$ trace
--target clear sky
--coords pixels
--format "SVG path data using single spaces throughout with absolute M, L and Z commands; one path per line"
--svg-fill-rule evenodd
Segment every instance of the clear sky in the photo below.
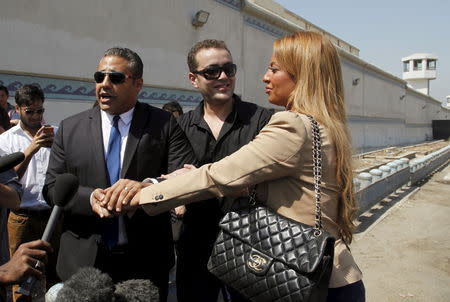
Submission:
M 289 10 L 328 32 L 351 44 L 360 50 L 360 58 L 402 79 L 402 65 L 401 58 L 416 53 L 430 53 L 438 57 L 437 66 L 437 79 L 430 81 L 430 95 L 440 101 L 445 100 L 445 96 L 450 95 L 450 0 L 429 0 L 425 1 L 409 0 L 378 0 L 374 1 L 360 0 L 274 0 Z

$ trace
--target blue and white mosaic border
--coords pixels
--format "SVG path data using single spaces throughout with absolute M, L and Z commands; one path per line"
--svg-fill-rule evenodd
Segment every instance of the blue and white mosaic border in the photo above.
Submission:
M 78 100 L 95 101 L 95 86 L 93 82 L 90 82 L 78 80 L 73 80 L 53 78 L 37 76 L 22 75 L 12 74 L 0 73 L 0 84 L 8 88 L 10 96 L 14 95 L 16 90 L 26 84 L 32 84 L 40 86 L 44 93 L 46 98 L 57 99 L 67 99 Z
M 245 23 L 257 29 L 267 33 L 278 38 L 286 35 L 290 33 L 290 32 L 281 29 L 276 26 L 270 24 L 256 17 L 245 14 L 244 17 L 244 23 Z M 215 0 L 215 1 L 242 12 L 243 4 L 243 0 Z
M 217 0 L 215 1 L 225 5 L 237 10 L 242 10 L 242 5 L 243 7 L 242 1 L 244 0 Z
M 175 101 L 179 102 L 183 106 L 196 106 L 201 102 L 202 98 L 201 93 L 180 90 L 161 88 L 147 87 L 143 87 L 138 97 L 139 100 L 154 104 L 164 104 L 168 102 Z
M 93 102 L 95 99 L 95 85 L 92 81 L 74 80 L 36 76 L 0 73 L 0 84 L 8 88 L 10 96 L 14 96 L 16 90 L 26 84 L 34 84 L 39 86 L 43 89 L 46 99 L 79 100 Z M 163 104 L 172 101 L 178 101 L 181 105 L 192 106 L 196 106 L 202 99 L 200 93 L 183 90 L 160 88 L 148 86 L 144 86 L 139 95 L 138 100 L 154 104 Z
M 290 33 L 286 31 L 285 31 L 262 20 L 258 18 L 249 15 L 245 15 L 244 18 L 244 23 L 248 24 L 250 26 L 267 33 L 278 38 L 286 35 Z

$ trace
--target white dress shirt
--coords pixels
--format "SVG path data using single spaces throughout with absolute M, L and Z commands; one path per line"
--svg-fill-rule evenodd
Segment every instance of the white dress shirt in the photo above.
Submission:
M 134 110 L 134 107 L 128 111 L 124 113 L 119 115 L 120 117 L 118 124 L 119 130 L 121 137 L 120 164 L 121 170 L 122 168 L 126 145 L 130 127 Z M 102 131 L 104 151 L 105 161 L 106 159 L 108 150 L 109 138 L 113 124 L 113 120 L 114 116 L 100 109 L 101 115 Z M 125 225 L 123 219 L 123 215 L 119 215 L 119 225 L 118 244 L 121 245 L 125 244 L 128 242 Z
M 20 208 L 30 210 L 39 210 L 48 209 L 49 207 L 43 197 L 42 192 L 45 180 L 45 175 L 47 170 L 51 148 L 45 147 L 41 147 L 36 154 L 33 155 L 25 172 L 20 181 L 23 188 L 23 193 L 21 201 Z M 31 143 L 33 138 L 21 128 L 21 121 L 18 124 L 0 135 L 0 155 L 7 155 L 16 152 L 23 152 Z

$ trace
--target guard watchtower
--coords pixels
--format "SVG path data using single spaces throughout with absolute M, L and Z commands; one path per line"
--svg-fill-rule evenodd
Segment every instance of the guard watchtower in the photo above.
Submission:
M 402 58 L 403 66 L 403 79 L 407 81 L 410 86 L 415 89 L 425 94 L 429 95 L 430 91 L 429 81 L 436 78 L 436 62 L 438 58 L 432 54 L 422 53 L 417 53 L 411 55 L 407 57 Z

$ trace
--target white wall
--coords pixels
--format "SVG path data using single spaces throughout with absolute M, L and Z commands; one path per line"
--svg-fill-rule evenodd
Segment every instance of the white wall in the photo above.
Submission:
M 347 113 L 349 118 L 355 152 L 359 152 L 371 150 L 386 146 L 411 144 L 432 139 L 431 120 L 436 119 L 450 119 L 450 110 L 443 108 L 440 102 L 407 86 L 405 81 L 388 74 L 369 64 L 355 57 L 343 54 L 341 59 L 342 64 L 344 83 L 347 105 Z M 353 86 L 353 79 L 359 79 L 358 84 Z
M 22 84 L 37 82 L 46 87 L 46 119 L 55 124 L 65 117 L 90 107 L 94 99 L 92 77 L 102 53 L 108 48 L 114 46 L 125 46 L 137 51 L 143 59 L 146 90 L 141 99 L 159 106 L 171 99 L 181 100 L 184 108 L 193 108 L 201 99 L 187 80 L 186 56 L 189 49 L 195 42 L 208 38 L 222 39 L 228 44 L 238 68 L 236 92 L 246 99 L 268 107 L 261 78 L 265 71 L 272 51 L 272 42 L 288 31 L 281 20 L 289 17 L 274 5 L 271 11 L 280 13 L 276 20 L 271 20 L 271 15 L 252 15 L 252 10 L 241 8 L 252 3 L 271 6 L 272 1 L 208 0 L 169 0 L 159 1 L 137 0 L 132 1 L 118 0 L 16 0 L 3 3 L 0 13 L 0 36 L 2 40 L 2 50 L 0 54 L 0 84 L 8 85 L 13 91 Z M 450 119 L 450 110 L 442 108 L 436 100 L 408 89 L 405 82 L 351 55 L 342 52 L 342 64 L 348 114 L 353 137 L 355 150 L 360 151 L 394 145 L 420 142 L 431 137 L 431 119 Z M 208 23 L 204 27 L 194 28 L 191 24 L 191 18 L 199 8 L 210 12 Z M 355 78 L 359 78 L 357 86 L 352 84 Z M 295 22 L 291 15 L 289 23 Z

